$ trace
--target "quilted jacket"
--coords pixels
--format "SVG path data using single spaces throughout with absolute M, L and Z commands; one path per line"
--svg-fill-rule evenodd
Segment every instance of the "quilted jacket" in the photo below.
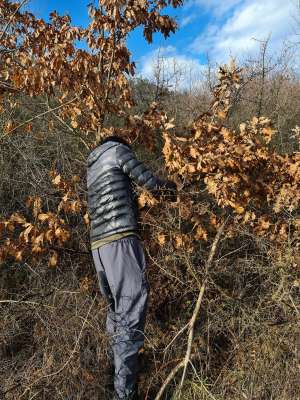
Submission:
M 115 141 L 109 141 L 95 148 L 87 159 L 87 177 L 88 199 L 88 207 L 91 224 L 90 237 L 92 243 L 96 241 L 117 233 L 129 231 L 138 231 L 138 211 L 137 200 L 133 185 L 135 183 L 147 189 L 157 195 L 163 189 L 174 191 L 176 187 L 174 183 L 161 180 L 155 176 L 142 162 L 138 161 L 129 146 Z

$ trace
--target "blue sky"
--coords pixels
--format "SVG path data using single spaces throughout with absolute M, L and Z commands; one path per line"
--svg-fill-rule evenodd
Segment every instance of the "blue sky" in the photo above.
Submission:
M 172 9 L 166 9 L 166 13 L 175 17 L 179 25 L 178 31 L 166 40 L 161 35 L 156 34 L 151 45 L 147 44 L 140 29 L 134 31 L 128 41 L 129 48 L 137 64 L 139 73 L 150 78 L 153 74 L 158 54 L 164 57 L 165 69 L 171 71 L 174 67 L 174 63 L 183 70 L 193 71 L 195 75 L 200 74 L 206 66 L 207 55 L 212 62 L 219 63 L 227 62 L 231 56 L 241 59 L 258 52 L 259 46 L 259 41 L 270 37 L 270 54 L 279 52 L 284 42 L 293 42 L 295 38 L 296 23 L 295 18 L 299 0 L 186 0 L 182 8 Z M 77 25 L 86 26 L 88 22 L 87 11 L 87 5 L 92 0 L 31 0 L 28 7 L 39 17 L 47 19 L 50 12 L 55 9 L 60 13 L 67 13 L 71 16 L 73 24 Z

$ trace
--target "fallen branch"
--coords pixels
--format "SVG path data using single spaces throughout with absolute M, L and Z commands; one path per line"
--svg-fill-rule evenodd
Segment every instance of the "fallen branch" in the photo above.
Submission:
M 181 391 L 184 381 L 186 374 L 188 364 L 190 360 L 191 353 L 194 334 L 194 327 L 201 305 L 203 297 L 206 287 L 208 276 L 208 272 L 211 266 L 219 241 L 224 229 L 226 222 L 226 220 L 221 226 L 218 231 L 213 242 L 205 268 L 205 277 L 199 293 L 195 308 L 192 317 L 190 321 L 190 327 L 188 340 L 188 344 L 185 358 L 184 363 L 184 370 L 183 372 L 179 390 Z
M 178 371 L 183 367 L 183 372 L 179 389 L 179 393 L 183 386 L 187 370 L 187 367 L 190 361 L 193 341 L 194 335 L 194 328 L 196 320 L 200 310 L 202 301 L 206 287 L 208 278 L 208 272 L 210 268 L 220 239 L 227 221 L 227 219 L 221 226 L 218 231 L 213 242 L 205 268 L 205 277 L 200 289 L 197 301 L 191 318 L 189 324 L 189 328 L 188 343 L 186 353 L 184 360 L 180 362 L 177 366 L 175 366 L 164 382 L 155 399 L 156 400 L 160 400 L 166 388 L 170 382 L 175 376 Z
M 155 400 L 159 400 L 162 396 L 166 388 L 171 381 L 175 376 L 178 371 L 179 371 L 183 366 L 184 368 L 185 360 L 183 360 L 173 368 L 173 369 L 168 376 L 164 382 L 157 395 L 155 398 Z
M 183 372 L 179 389 L 181 392 L 185 378 L 188 364 L 190 360 L 191 353 L 193 340 L 194 336 L 194 327 L 198 314 L 199 313 L 202 301 L 206 286 L 206 278 L 201 287 L 196 304 L 192 317 L 190 321 L 189 326 L 188 344 L 186 353 L 184 361 L 184 368 Z

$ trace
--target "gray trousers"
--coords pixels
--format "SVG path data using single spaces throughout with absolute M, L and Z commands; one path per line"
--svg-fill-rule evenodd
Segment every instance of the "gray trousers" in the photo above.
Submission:
M 145 272 L 146 266 L 144 252 L 141 242 L 136 236 L 132 235 L 104 245 L 99 248 L 92 251 L 94 261 L 96 269 L 101 292 L 108 302 L 109 306 L 106 323 L 106 328 L 109 335 L 113 354 L 115 371 L 114 382 L 115 391 L 120 399 L 125 399 L 130 396 L 134 388 L 136 381 L 138 369 L 138 353 L 144 342 L 144 329 L 149 288 Z

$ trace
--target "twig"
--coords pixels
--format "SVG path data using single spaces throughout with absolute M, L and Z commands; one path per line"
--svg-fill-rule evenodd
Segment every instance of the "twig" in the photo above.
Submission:
M 16 384 L 10 387 L 10 388 L 3 392 L 4 396 L 8 393 L 20 386 L 21 386 L 21 382 L 20 382 Z
M 192 362 L 190 362 L 192 368 L 200 383 L 202 388 L 203 388 L 206 393 L 210 396 L 212 400 L 217 400 L 207 388 L 203 382 L 202 381 L 199 375 L 198 374 L 196 369 Z
M 72 103 L 73 102 L 77 99 L 77 96 L 75 97 L 69 101 L 58 106 L 54 108 L 48 110 L 33 117 L 22 123 L 18 125 L 14 128 L 5 134 L 8 135 L 15 131 L 23 126 L 24 126 L 36 119 L 40 118 L 61 108 Z
M 97 295 L 96 295 L 93 300 L 90 306 L 84 321 L 74 347 L 69 357 L 62 367 L 56 371 L 50 374 L 44 375 L 40 377 L 36 380 L 28 387 L 25 390 L 21 396 L 22 398 L 30 388 L 31 387 L 42 379 L 51 377 L 57 375 L 64 370 L 64 369 L 68 364 L 73 357 L 77 349 L 80 340 L 88 318 L 96 299 Z
M 182 327 L 178 333 L 177 331 L 177 333 L 167 346 L 165 347 L 164 352 L 164 354 L 176 339 L 179 336 L 190 326 L 190 320 L 183 328 Z
M 88 255 L 92 254 L 91 253 L 90 251 L 84 251 L 70 248 L 54 246 L 52 246 L 48 247 L 52 250 L 59 251 L 67 252 L 75 254 Z
M 90 150 L 90 148 L 83 138 L 70 126 L 58 115 L 52 110 L 51 111 L 52 113 L 55 118 L 64 126 L 68 129 L 71 134 L 79 138 L 80 141 L 82 142 L 86 149 Z
M 184 282 L 183 282 L 177 277 L 173 275 L 162 267 L 151 255 L 148 249 L 147 250 L 147 254 L 149 258 L 152 262 L 155 265 L 167 276 L 168 276 L 176 280 L 177 281 L 181 284 L 185 286 Z
M 110 90 L 109 86 L 111 78 L 113 63 L 115 55 L 116 46 L 115 39 L 116 41 L 115 34 L 114 32 L 114 38 L 113 45 L 114 43 L 113 50 L 111 56 L 109 67 L 108 74 L 106 81 L 106 88 L 103 101 L 102 104 L 102 109 L 105 109 L 107 102 L 109 96 Z M 98 127 L 98 131 L 97 133 L 100 138 L 101 131 L 105 120 L 105 114 L 102 113 L 100 123 Z
M 183 367 L 184 367 L 185 361 L 186 360 L 183 360 L 173 368 L 173 369 L 168 376 L 164 382 L 157 395 L 155 398 L 155 400 L 160 400 L 166 388 L 171 381 L 175 376 L 178 371 Z
M 0 300 L 0 304 L 3 303 L 21 304 L 25 304 L 38 306 L 42 306 L 48 308 L 55 309 L 55 307 L 39 303 L 29 301 L 25 301 L 11 300 L 7 299 L 9 300 Z
M 191 353 L 193 340 L 194 336 L 194 327 L 201 305 L 206 286 L 206 279 L 205 279 L 201 287 L 199 294 L 193 314 L 189 324 L 188 344 L 184 361 L 184 368 L 183 372 L 179 389 L 180 390 L 182 389 L 186 374 L 188 364 L 190 360 Z
M 21 92 L 21 90 L 13 87 L 13 86 L 6 82 L 4 82 L 0 80 L 0 88 L 1 86 L 5 88 L 3 89 L 9 90 L 13 92 Z
M 217 246 L 223 232 L 229 216 L 221 226 L 218 231 L 216 235 L 213 243 L 211 249 L 206 265 L 206 274 L 208 274 L 208 272 L 211 266 L 214 256 L 216 252 Z
M 4 28 L 0 37 L 0 42 L 1 42 L 8 28 L 12 22 L 12 21 L 14 17 L 23 5 L 29 1 L 27 0 L 23 0 L 19 5 L 15 11 L 11 16 L 8 22 Z
M 191 353 L 194 334 L 194 328 L 195 324 L 201 305 L 203 297 L 206 287 L 208 276 L 208 272 L 211 266 L 219 241 L 224 229 L 226 222 L 224 222 L 219 229 L 216 235 L 212 245 L 206 265 L 205 269 L 206 275 L 200 290 L 194 311 L 192 317 L 190 321 L 190 327 L 188 340 L 188 344 L 185 358 L 184 363 L 184 368 L 180 385 L 180 390 L 182 389 L 184 381 L 186 374 L 188 364 L 190 360 Z
M 229 256 L 229 255 L 236 254 L 234 253 L 241 251 L 239 250 L 243 249 L 249 245 L 247 243 L 238 248 L 234 250 L 229 252 L 226 254 L 222 256 L 218 259 L 215 261 L 218 262 L 223 259 Z

